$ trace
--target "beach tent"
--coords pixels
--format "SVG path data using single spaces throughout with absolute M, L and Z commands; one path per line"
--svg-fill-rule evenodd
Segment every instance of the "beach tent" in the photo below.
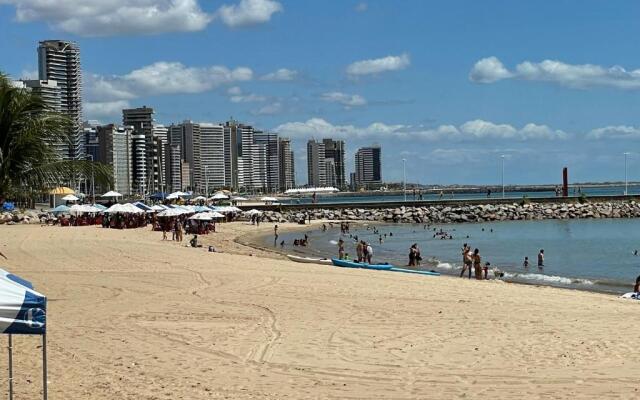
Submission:
M 203 196 L 198 196 L 194 198 L 191 200 L 198 201 L 203 201 L 207 200 L 207 198 Z
M 78 201 L 79 199 L 78 197 L 72 194 L 68 194 L 61 198 L 61 200 L 66 201 Z
M 158 213 L 157 216 L 160 217 L 173 217 L 189 213 L 184 210 L 176 208 L 170 208 L 172 209 L 167 209 Z
M 16 334 L 27 335 L 42 335 L 43 372 L 43 398 L 47 400 L 47 371 L 46 348 L 46 308 L 47 300 L 44 295 L 34 290 L 31 283 L 0 268 L 0 333 L 8 334 L 9 372 L 9 399 L 13 399 L 13 358 L 12 335 Z
M 76 205 L 78 204 L 71 206 L 69 210 L 69 213 L 73 215 L 77 215 L 85 213 L 98 213 L 102 211 L 98 208 L 90 205 Z
M 208 220 L 206 221 L 213 219 L 213 217 L 208 213 L 198 213 L 200 214 L 196 214 L 188 218 L 191 220 Z
M 220 213 L 214 211 L 207 213 L 209 215 L 213 218 L 224 218 L 224 215 Z
M 105 213 L 116 214 L 140 214 L 146 212 L 129 203 L 123 204 L 116 203 L 103 212 Z
M 133 204 L 133 205 L 146 212 L 153 212 L 154 210 L 150 207 L 143 203 L 139 201 L 134 203 Z
M 167 209 L 168 208 L 162 205 L 154 205 L 150 208 L 154 211 L 163 211 Z
M 107 209 L 107 207 L 105 207 L 105 206 L 101 204 L 96 203 L 91 206 L 98 208 L 101 211 L 103 211 Z
M 256 210 L 257 209 L 252 209 L 246 212 L 243 214 L 251 216 L 254 215 L 262 215 L 262 211 Z

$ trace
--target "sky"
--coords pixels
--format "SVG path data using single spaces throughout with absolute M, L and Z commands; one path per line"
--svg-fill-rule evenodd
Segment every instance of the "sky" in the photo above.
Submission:
M 198 122 L 222 122 L 231 118 L 293 138 L 298 184 L 306 183 L 306 140 L 330 137 L 347 141 L 347 171 L 353 171 L 353 158 L 358 146 L 381 144 L 384 181 L 402 181 L 402 158 L 406 159 L 407 181 L 425 184 L 500 184 L 503 157 L 506 184 L 560 183 L 565 165 L 572 182 L 624 180 L 626 151 L 629 180 L 640 180 L 640 53 L 638 49 L 640 3 L 636 1 L 521 1 L 327 0 L 317 1 L 261 0 L 0 0 L 0 70 L 16 79 L 37 77 L 37 41 L 49 39 L 74 40 L 80 44 L 84 86 L 84 117 L 107 123 L 121 121 L 121 108 L 146 105 L 155 108 L 158 123 L 169 124 L 189 119 Z

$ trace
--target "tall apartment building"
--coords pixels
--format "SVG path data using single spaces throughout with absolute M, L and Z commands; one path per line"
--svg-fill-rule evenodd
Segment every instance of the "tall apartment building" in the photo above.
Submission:
M 182 168 L 189 167 L 188 175 L 183 169 L 182 174 L 183 179 L 182 184 L 185 189 L 191 190 L 199 192 L 205 189 L 201 160 L 201 129 L 200 125 L 191 121 L 186 121 L 177 125 L 170 125 L 168 133 L 169 139 L 169 143 L 173 145 L 179 145 L 181 152 Z M 183 180 L 188 176 L 188 181 Z
M 60 88 L 55 80 L 22 80 L 23 87 L 28 88 L 31 92 L 40 96 L 46 105 L 51 111 L 58 112 L 62 112 L 62 101 Z
M 333 160 L 333 171 L 327 171 L 327 176 L 333 173 L 336 178 L 327 179 L 327 186 L 333 186 L 342 189 L 346 188 L 345 167 L 345 142 L 341 140 L 323 139 L 323 141 L 325 152 L 325 158 Z
M 165 167 L 165 173 L 166 181 L 165 186 L 167 192 L 183 191 L 182 178 L 182 165 L 180 145 L 167 143 L 165 146 L 165 152 L 164 152 L 166 160 Z
M 100 153 L 98 131 L 97 129 L 100 124 L 96 121 L 84 121 L 82 126 L 83 138 L 83 142 L 86 154 L 86 159 L 91 160 L 98 162 L 102 162 L 100 157 Z
M 113 124 L 97 127 L 97 133 L 99 140 L 99 158 L 106 164 L 112 166 L 113 172 L 114 183 L 112 188 L 103 188 L 114 190 L 124 195 L 128 195 L 132 194 L 131 178 L 132 174 L 132 127 L 119 127 Z
M 166 146 L 168 142 L 168 128 L 160 124 L 154 124 L 152 127 L 152 147 L 150 153 L 151 170 L 149 174 L 149 190 L 155 192 L 166 190 L 166 157 Z
M 295 174 L 294 155 L 291 149 L 291 142 L 289 138 L 279 138 L 278 143 L 278 153 L 279 175 L 279 188 L 282 192 L 295 187 Z
M 308 141 L 307 146 L 307 158 L 308 180 L 308 186 L 313 187 L 322 187 L 327 186 L 325 160 L 325 152 L 324 143 L 315 141 L 313 139 Z
M 378 186 L 382 183 L 381 168 L 381 147 L 377 145 L 369 147 L 363 147 L 358 150 L 355 155 L 355 184 L 359 187 L 373 187 Z
M 224 126 L 225 166 L 225 179 L 226 185 L 236 189 L 252 189 L 262 187 L 262 182 L 254 182 L 253 171 L 254 173 L 253 161 L 255 157 L 253 155 L 255 147 L 254 144 L 254 131 L 253 127 L 239 123 L 235 120 L 231 120 L 226 122 Z
M 200 144 L 201 150 L 200 155 L 202 168 L 203 182 L 203 187 L 207 194 L 214 190 L 220 189 L 226 186 L 225 177 L 224 126 L 219 124 L 200 123 Z
M 154 109 L 144 106 L 139 108 L 123 109 L 123 125 L 132 127 L 133 131 L 132 136 L 132 187 L 134 193 L 143 194 L 157 190 L 157 188 L 150 188 L 149 183 L 153 178 L 153 171 L 158 169 L 153 164 L 153 119 Z
M 78 45 L 74 42 L 58 40 L 46 40 L 39 43 L 38 52 L 39 80 L 49 82 L 53 80 L 59 89 L 60 97 L 60 111 L 68 116 L 72 122 L 68 143 L 56 143 L 56 150 L 61 158 L 70 159 L 84 159 L 84 152 L 82 136 L 82 80 L 80 58 L 80 51 Z
M 278 145 L 279 145 L 278 136 L 276 133 L 271 133 L 256 131 L 254 134 L 254 141 L 256 145 L 264 146 L 264 161 L 261 160 L 260 169 L 264 168 L 264 177 L 262 183 L 264 192 L 277 192 L 280 186 L 279 156 Z

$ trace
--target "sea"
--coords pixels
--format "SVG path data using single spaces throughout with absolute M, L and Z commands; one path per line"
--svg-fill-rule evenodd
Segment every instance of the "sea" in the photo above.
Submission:
M 433 270 L 446 274 L 460 275 L 462 262 L 461 249 L 464 243 L 479 250 L 483 262 L 490 262 L 492 268 L 497 268 L 504 273 L 504 280 L 514 282 L 620 294 L 631 291 L 636 278 L 640 273 L 640 231 L 640 219 L 575 219 L 569 220 L 516 221 L 439 224 L 435 225 L 409 224 L 351 223 L 349 234 L 341 235 L 339 224 L 328 225 L 325 231 L 315 225 L 304 231 L 281 233 L 276 244 L 271 236 L 260 239 L 262 246 L 268 246 L 284 253 L 330 258 L 337 256 L 337 242 L 341 237 L 346 243 L 346 251 L 354 258 L 356 238 L 372 243 L 374 251 L 373 263 L 387 262 L 399 266 L 407 266 L 409 248 L 414 242 L 419 245 L 423 259 L 420 269 Z M 309 238 L 307 247 L 293 246 L 295 238 L 301 238 L 306 234 Z M 537 266 L 537 256 L 540 249 L 544 249 L 545 265 L 541 270 Z M 530 267 L 524 268 L 523 262 L 525 257 L 529 258 Z M 284 240 L 284 247 L 279 246 Z

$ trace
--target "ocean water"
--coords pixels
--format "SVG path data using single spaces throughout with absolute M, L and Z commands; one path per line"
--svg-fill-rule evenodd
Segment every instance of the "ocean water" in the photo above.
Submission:
M 351 225 L 350 235 L 340 235 L 339 224 L 329 227 L 326 232 L 316 227 L 305 232 L 285 233 L 280 235 L 278 242 L 286 241 L 282 252 L 315 256 L 332 257 L 337 256 L 337 241 L 341 237 L 346 241 L 346 250 L 351 256 L 355 255 L 355 236 L 373 244 L 374 252 L 374 262 L 387 262 L 401 266 L 407 264 L 410 244 L 418 243 L 423 259 L 422 269 L 432 269 L 447 274 L 459 274 L 462 262 L 461 249 L 463 243 L 468 243 L 473 249 L 478 248 L 483 260 L 505 272 L 505 280 L 523 283 L 549 285 L 569 288 L 617 293 L 631 292 L 636 278 L 640 273 L 640 256 L 633 255 L 636 249 L 640 251 L 640 220 L 632 219 L 510 221 L 474 224 L 441 224 L 428 226 L 416 224 L 365 224 Z M 293 247 L 293 239 L 303 237 L 306 232 L 309 238 L 309 245 L 305 247 Z M 545 267 L 541 271 L 537 266 L 537 255 L 540 248 L 545 250 Z M 434 237 L 434 230 L 447 232 L 453 239 L 441 240 L 440 236 Z M 273 237 L 265 237 L 263 245 L 274 246 Z M 529 257 L 529 269 L 522 267 L 525 255 Z M 375 226 L 383 237 L 383 243 L 379 242 L 379 235 L 372 232 Z
M 329 196 L 318 196 L 318 203 L 335 203 L 339 204 L 346 203 L 379 202 L 399 202 L 404 200 L 404 195 L 393 195 L 349 196 L 337 194 Z M 422 200 L 437 200 L 487 199 L 486 192 L 474 193 L 458 193 L 444 192 L 441 198 L 439 192 L 424 191 Z M 614 185 L 609 186 L 593 187 L 586 187 L 582 188 L 582 192 L 587 196 L 624 195 L 624 186 Z M 555 193 L 553 190 L 532 192 L 526 191 L 505 192 L 505 198 L 522 199 L 524 195 L 530 198 L 535 197 L 555 197 Z M 301 197 L 282 200 L 281 204 L 312 204 L 312 197 Z M 640 194 L 640 186 L 635 184 L 628 186 L 628 195 L 636 195 Z M 406 197 L 407 201 L 419 200 L 418 195 L 414 199 L 412 191 L 408 189 Z M 491 198 L 501 198 L 503 194 L 500 191 L 491 193 Z M 580 196 L 571 187 L 568 195 L 573 196 Z

